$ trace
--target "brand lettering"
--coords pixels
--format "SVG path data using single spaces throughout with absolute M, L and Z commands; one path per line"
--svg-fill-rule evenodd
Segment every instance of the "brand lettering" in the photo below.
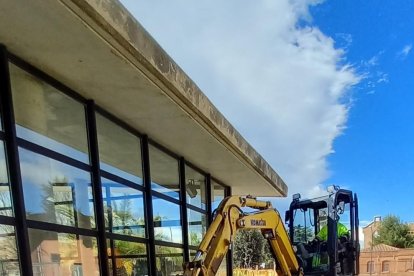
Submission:
M 254 226 L 266 226 L 266 221 L 264 220 L 251 220 L 251 225 Z

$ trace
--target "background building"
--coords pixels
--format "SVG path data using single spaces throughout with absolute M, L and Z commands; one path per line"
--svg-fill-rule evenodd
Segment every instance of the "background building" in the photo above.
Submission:
M 381 217 L 375 217 L 373 222 L 363 228 L 364 238 L 364 248 L 360 254 L 360 275 L 414 275 L 414 248 L 410 249 L 402 249 L 383 244 L 380 244 L 373 246 L 372 241 L 377 234 L 378 229 L 381 223 Z M 414 224 L 409 224 L 412 234 L 414 234 Z
M 130 14 L 117 1 L 77 0 L 49 0 L 35 1 L 16 0 L 1 2 L 0 17 L 0 106 L 0 275 L 170 275 L 180 271 L 182 262 L 190 259 L 212 219 L 212 212 L 227 194 L 250 194 L 258 196 L 285 196 L 288 188 L 277 174 L 220 113 L 191 80 L 158 45 Z M 222 271 L 227 271 L 225 261 Z
M 360 256 L 360 275 L 399 275 L 403 276 L 410 275 L 414 275 L 414 249 L 401 249 L 386 245 L 382 244 L 377 245 L 372 248 L 366 248 L 361 251 Z

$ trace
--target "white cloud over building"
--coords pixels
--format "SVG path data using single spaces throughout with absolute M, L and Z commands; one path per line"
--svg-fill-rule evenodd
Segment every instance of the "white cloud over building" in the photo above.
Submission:
M 321 184 L 330 175 L 326 157 L 333 152 L 333 142 L 345 129 L 349 110 L 348 91 L 361 80 L 350 65 L 346 64 L 344 50 L 335 48 L 334 40 L 312 24 L 309 7 L 322 1 L 290 1 L 286 0 L 274 1 L 192 1 L 188 0 L 166 1 L 142 1 L 124 0 L 122 2 L 200 87 L 204 92 L 251 144 L 257 149 L 282 177 L 288 185 L 290 193 L 300 192 L 308 196 L 313 196 L 321 193 Z

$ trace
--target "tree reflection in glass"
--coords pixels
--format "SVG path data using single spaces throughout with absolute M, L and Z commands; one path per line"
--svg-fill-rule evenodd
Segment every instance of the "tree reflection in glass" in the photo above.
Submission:
M 105 223 L 108 230 L 114 233 L 141 237 L 145 237 L 145 220 L 144 213 L 143 192 L 128 187 L 110 180 L 102 178 L 102 191 L 105 208 Z
M 182 275 L 183 253 L 183 249 L 180 248 L 168 247 L 156 245 L 156 261 L 157 275 Z
M 5 156 L 4 146 L 4 142 L 0 140 L 0 215 L 9 216 L 13 216 L 12 202 L 11 200 L 10 189 L 10 185 L 9 181 L 6 161 Z
M 190 245 L 197 246 L 200 244 L 203 237 L 206 231 L 206 215 L 190 209 L 189 208 L 187 212 L 188 216 L 188 227 L 189 237 L 188 237 Z
M 119 240 L 114 240 L 114 255 L 116 275 L 148 275 L 148 269 L 146 248 L 146 244 Z
M 153 213 L 154 225 L 155 239 L 160 240 L 177 243 L 182 243 L 182 229 L 181 222 L 180 209 L 179 205 L 170 202 L 153 196 Z
M 15 226 L 0 224 L 0 275 L 20 275 L 18 256 L 17 246 L 16 245 L 15 230 Z
M 19 153 L 22 179 L 26 211 L 28 219 L 60 224 L 65 225 L 90 229 L 95 228 L 95 217 L 93 205 L 93 196 L 91 184 L 90 173 L 24 149 L 19 147 Z

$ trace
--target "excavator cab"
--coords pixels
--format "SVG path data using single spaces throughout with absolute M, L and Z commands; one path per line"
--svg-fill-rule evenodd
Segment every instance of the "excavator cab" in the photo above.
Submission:
M 358 204 L 357 195 L 348 190 L 341 189 L 335 186 L 328 188 L 329 195 L 318 198 L 301 200 L 300 195 L 295 193 L 289 209 L 285 215 L 285 222 L 288 227 L 289 236 L 304 274 L 305 275 L 345 276 L 358 274 L 359 237 L 358 234 Z

